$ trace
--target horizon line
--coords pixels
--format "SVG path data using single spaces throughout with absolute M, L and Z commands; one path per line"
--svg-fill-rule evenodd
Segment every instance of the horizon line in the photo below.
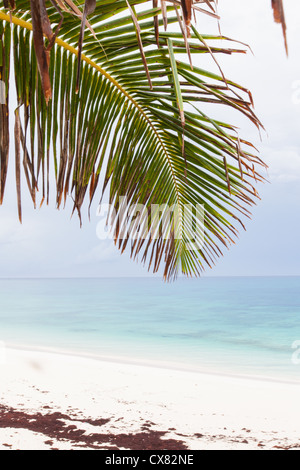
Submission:
M 68 276 L 53 276 L 49 277 L 45 276 L 21 277 L 0 277 L 0 281 L 9 280 L 83 280 L 88 279 L 92 280 L 101 279 L 148 279 L 163 280 L 163 276 L 144 275 L 146 276 L 83 276 L 85 277 L 76 276 L 72 277 Z M 188 281 L 192 281 L 213 278 L 211 279 L 222 278 L 265 278 L 296 277 L 300 277 L 300 274 L 285 274 L 271 275 L 212 275 L 196 277 L 178 276 L 175 280 L 183 279 Z

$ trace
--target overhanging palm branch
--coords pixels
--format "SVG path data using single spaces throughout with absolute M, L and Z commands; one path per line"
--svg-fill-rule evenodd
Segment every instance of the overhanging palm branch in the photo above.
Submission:
M 84 200 L 98 198 L 107 190 L 112 211 L 109 219 L 117 246 L 122 252 L 127 248 L 133 258 L 139 257 L 155 272 L 163 265 L 165 279 L 175 278 L 180 271 L 186 275 L 199 275 L 206 265 L 211 266 L 222 253 L 221 249 L 233 243 L 238 232 L 235 224 L 244 226 L 242 218 L 250 215 L 249 209 L 258 196 L 254 185 L 261 178 L 258 169 L 263 164 L 250 143 L 239 138 L 234 126 L 211 118 L 201 110 L 201 104 L 222 105 L 237 110 L 259 127 L 260 123 L 253 112 L 251 94 L 241 86 L 219 74 L 194 66 L 185 57 L 188 48 L 189 55 L 245 53 L 243 49 L 231 46 L 228 38 L 211 35 L 202 35 L 192 26 L 190 39 L 184 34 L 161 28 L 167 21 L 169 26 L 182 19 L 175 3 L 153 8 L 143 0 L 125 1 L 98 0 L 85 30 L 80 67 L 80 86 L 78 86 L 78 45 L 80 34 L 80 18 L 65 11 L 63 22 L 55 4 L 46 4 L 50 23 L 54 30 L 59 24 L 59 33 L 49 51 L 48 66 L 51 96 L 45 96 L 33 38 L 30 1 L 18 0 L 12 13 L 0 10 L 0 74 L 6 85 L 6 103 L 0 105 L 1 203 L 3 199 L 9 157 L 8 128 L 9 102 L 9 71 L 13 60 L 18 103 L 15 113 L 15 139 L 16 175 L 19 215 L 21 220 L 21 162 L 33 202 L 37 204 L 37 190 L 41 196 L 38 203 L 49 202 L 50 166 L 54 161 L 57 207 L 65 204 L 68 194 L 73 198 L 75 210 L 80 214 Z M 194 209 L 204 206 L 204 232 L 193 230 L 203 215 Z M 76 3 L 82 13 L 84 4 L 81 0 Z M 227 41 L 228 47 L 218 45 L 219 40 Z M 202 1 L 201 9 L 212 2 Z

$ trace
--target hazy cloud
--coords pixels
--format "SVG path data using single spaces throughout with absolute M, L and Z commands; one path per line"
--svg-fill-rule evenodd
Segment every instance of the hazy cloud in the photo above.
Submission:
M 264 159 L 269 166 L 268 173 L 270 181 L 274 183 L 276 182 L 283 183 L 300 182 L 300 147 L 298 148 L 268 149 L 264 153 Z
M 112 240 L 102 240 L 104 241 L 99 241 L 97 245 L 93 247 L 86 251 L 84 251 L 77 256 L 75 261 L 77 264 L 81 264 L 94 263 L 94 262 L 114 260 L 120 257 L 120 253 L 115 246 Z

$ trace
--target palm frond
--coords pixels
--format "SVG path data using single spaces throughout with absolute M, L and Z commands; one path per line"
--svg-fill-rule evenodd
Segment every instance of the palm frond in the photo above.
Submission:
M 286 53 L 288 56 L 288 47 L 286 30 L 287 30 L 284 11 L 283 0 L 272 0 L 272 5 L 274 16 L 274 18 L 275 22 L 281 24 L 284 38 Z
M 222 252 L 221 247 L 228 247 L 238 234 L 236 223 L 244 227 L 242 218 L 251 216 L 249 210 L 258 196 L 254 185 L 263 179 L 258 168 L 264 166 L 250 143 L 239 138 L 233 125 L 214 120 L 201 111 L 201 104 L 211 103 L 229 107 L 245 115 L 259 128 L 261 124 L 253 112 L 251 95 L 246 89 L 225 77 L 197 67 L 185 60 L 187 39 L 180 33 L 159 30 L 159 36 L 153 20 L 162 29 L 167 14 L 169 27 L 178 20 L 174 5 L 168 6 L 164 14 L 158 7 L 148 9 L 145 0 L 130 1 L 130 5 L 144 7 L 135 13 L 139 26 L 139 31 L 125 0 L 102 0 L 97 2 L 83 41 L 80 68 L 80 86 L 77 91 L 78 63 L 78 43 L 80 35 L 80 19 L 66 12 L 54 45 L 49 52 L 48 68 L 52 96 L 47 105 L 39 72 L 28 2 L 19 0 L 11 18 L 4 12 L 0 12 L 1 77 L 5 76 L 8 91 L 10 61 L 13 56 L 18 105 L 16 114 L 17 184 L 19 196 L 20 159 L 23 153 L 23 169 L 33 202 L 37 204 L 37 191 L 41 194 L 39 202 L 49 201 L 49 183 L 50 165 L 53 158 L 56 183 L 56 201 L 58 208 L 71 196 L 79 216 L 85 199 L 101 198 L 107 190 L 111 209 L 109 220 L 116 244 L 121 251 L 128 249 L 133 259 L 138 258 L 156 273 L 163 264 L 165 279 L 175 278 L 179 272 L 189 276 L 200 274 L 206 265 L 212 266 Z M 200 35 L 193 33 L 188 41 L 190 54 L 221 54 L 244 53 L 244 49 L 216 45 L 222 36 Z M 9 154 L 2 126 L 8 126 L 8 102 L 1 107 L 1 194 L 4 189 Z M 61 18 L 54 6 L 48 5 L 47 10 L 52 27 L 60 24 Z M 83 7 L 85 2 L 79 0 L 78 7 Z M 198 230 L 203 220 L 204 231 Z M 21 205 L 19 197 L 19 214 L 21 218 Z M 144 56 L 140 51 L 142 42 Z

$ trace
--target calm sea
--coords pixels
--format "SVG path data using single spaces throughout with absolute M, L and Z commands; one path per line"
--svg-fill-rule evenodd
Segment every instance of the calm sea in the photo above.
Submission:
M 149 362 L 164 366 L 216 373 L 274 378 L 279 380 L 300 382 L 300 277 L 252 277 L 246 278 L 205 278 L 198 280 L 179 279 L 176 283 L 166 284 L 157 278 L 118 279 L 0 280 L 0 340 L 9 345 L 39 348 L 47 348 L 133 362 Z

